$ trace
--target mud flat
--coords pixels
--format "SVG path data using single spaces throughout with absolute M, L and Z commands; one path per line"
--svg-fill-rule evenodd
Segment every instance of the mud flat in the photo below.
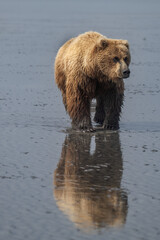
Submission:
M 160 240 L 160 190 L 159 186 L 160 178 L 160 167 L 159 163 L 160 153 L 160 79 L 159 75 L 160 63 L 160 50 L 159 46 L 160 32 L 159 24 L 160 20 L 160 2 L 155 0 L 149 1 L 120 1 L 116 0 L 110 1 L 83 1 L 20 0 L 0 0 L 0 7 L 0 148 L 0 239 L 10 240 L 35 239 L 43 240 L 60 239 L 92 239 L 131 240 L 139 239 L 150 240 Z M 67 39 L 89 30 L 97 31 L 109 37 L 126 39 L 130 42 L 132 58 L 131 71 L 131 77 L 125 81 L 125 101 L 119 131 L 100 131 L 90 134 L 74 132 L 70 129 L 70 120 L 63 107 L 61 95 L 54 83 L 53 63 L 58 49 Z M 92 110 L 95 106 L 93 101 Z

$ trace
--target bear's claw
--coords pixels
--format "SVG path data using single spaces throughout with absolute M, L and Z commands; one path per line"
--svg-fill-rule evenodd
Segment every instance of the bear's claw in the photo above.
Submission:
M 119 125 L 113 125 L 107 124 L 109 125 L 104 124 L 103 127 L 104 129 L 111 130 L 118 130 L 119 129 Z

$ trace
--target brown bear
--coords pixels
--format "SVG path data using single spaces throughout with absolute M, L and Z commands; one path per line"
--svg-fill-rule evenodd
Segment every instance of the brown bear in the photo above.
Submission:
M 130 73 L 129 66 L 131 57 L 130 54 L 128 41 L 115 39 L 110 39 L 96 32 L 87 32 L 67 41 L 58 51 L 55 61 L 55 80 L 62 93 L 63 101 L 64 105 L 72 120 L 72 124 L 73 128 L 77 128 L 89 131 L 93 131 L 90 114 L 90 104 L 92 99 L 95 98 L 97 102 L 96 107 L 96 111 L 94 119 L 95 122 L 102 124 L 103 128 L 110 129 L 119 129 L 119 121 L 124 94 L 124 84 L 123 79 L 129 77 Z

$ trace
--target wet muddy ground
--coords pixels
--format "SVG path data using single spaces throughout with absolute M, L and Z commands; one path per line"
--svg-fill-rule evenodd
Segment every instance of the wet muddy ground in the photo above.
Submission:
M 160 36 L 160 2 L 155 0 L 149 1 L 127 1 L 123 0 L 103 1 L 81 1 L 21 0 L 0 0 L 0 7 L 0 239 L 29 240 L 43 239 L 47 240 L 54 239 L 76 240 L 81 239 L 125 239 L 158 240 L 160 236 L 160 124 L 160 48 L 159 44 Z M 53 65 L 57 50 L 67 39 L 89 30 L 97 31 L 112 38 L 128 39 L 130 44 L 132 57 L 131 70 L 131 77 L 125 81 L 125 101 L 119 131 L 100 131 L 90 134 L 75 132 L 71 130 L 70 120 L 63 107 L 61 95 L 54 83 L 54 76 Z M 95 104 L 93 100 L 92 113 Z

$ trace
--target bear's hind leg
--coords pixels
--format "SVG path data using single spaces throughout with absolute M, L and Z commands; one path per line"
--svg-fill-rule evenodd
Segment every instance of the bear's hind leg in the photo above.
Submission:
M 65 107 L 66 112 L 67 111 L 67 107 L 66 96 L 66 92 L 64 91 L 62 91 L 62 95 L 63 103 Z
M 55 69 L 55 80 L 59 89 L 61 90 L 63 102 L 64 105 L 67 112 L 66 96 L 66 78 L 64 72 L 62 71 L 61 70 L 62 67 L 60 63 L 59 65 L 57 62 Z
M 94 120 L 96 123 L 103 124 L 105 117 L 104 105 L 104 101 L 103 97 L 98 96 L 96 99 L 96 110 L 94 118 Z
M 105 119 L 103 125 L 104 128 L 111 130 L 115 130 L 119 129 L 119 122 L 120 118 L 121 110 L 123 103 L 123 94 L 117 93 L 119 92 L 115 89 L 110 89 L 106 94 L 104 102 L 105 114 Z

